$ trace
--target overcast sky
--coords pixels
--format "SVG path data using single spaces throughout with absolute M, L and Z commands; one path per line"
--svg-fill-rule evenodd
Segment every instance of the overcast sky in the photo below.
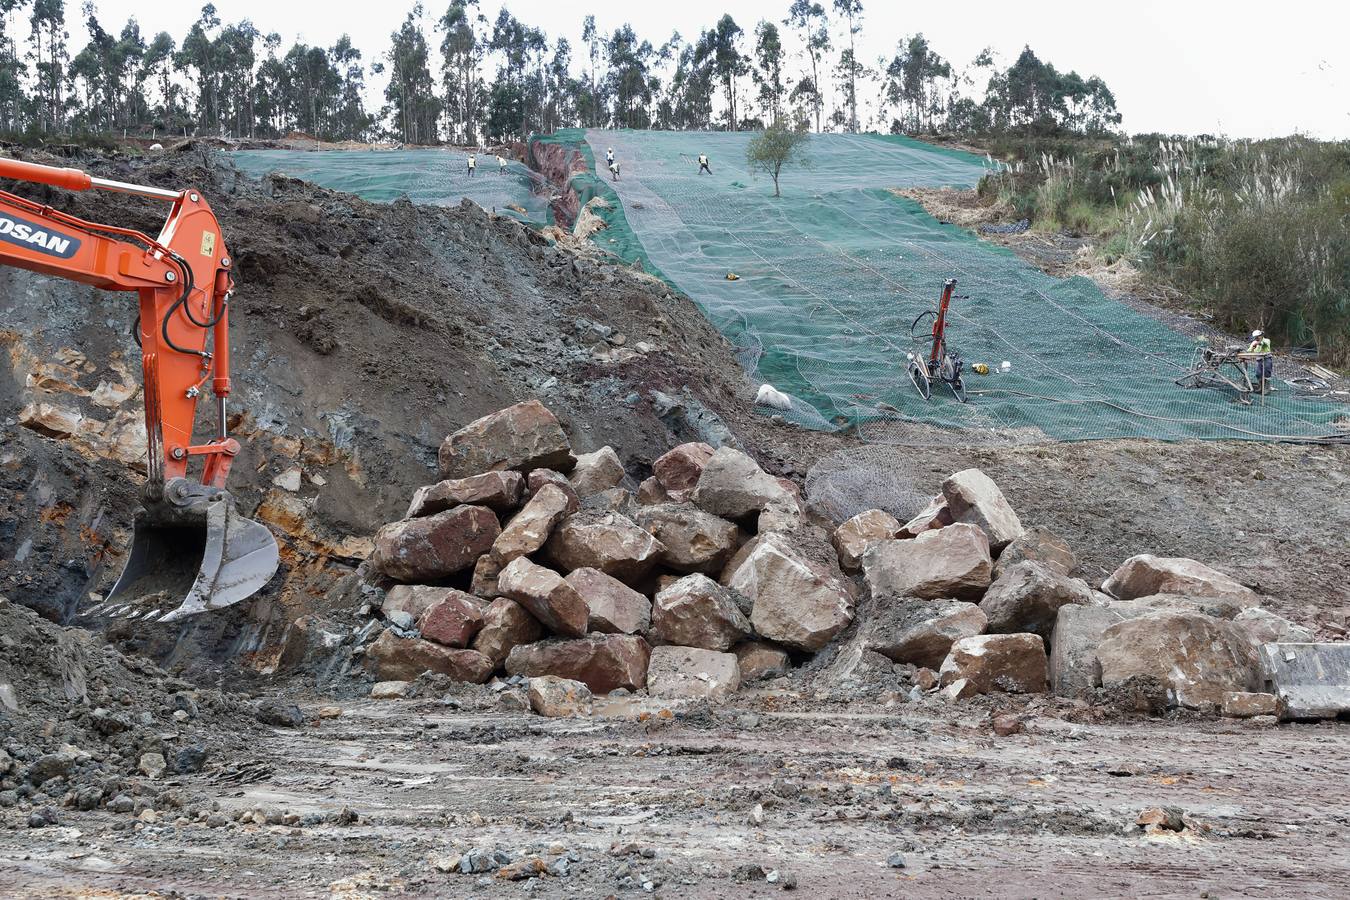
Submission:
M 866 1 L 859 57 L 871 64 L 882 54 L 891 55 L 900 36 L 922 31 L 936 51 L 963 67 L 985 46 L 993 46 L 1002 66 L 1012 61 L 1025 44 L 1059 68 L 1102 77 L 1115 94 L 1127 131 L 1262 137 L 1299 131 L 1323 138 L 1350 138 L 1350 1 L 1307 0 L 1202 2 L 1198 0 L 1135 0 L 1123 3 L 967 0 L 908 3 Z M 577 3 L 535 0 L 518 0 L 505 4 L 518 18 L 579 45 L 582 15 L 593 12 L 602 31 L 630 22 L 641 36 L 658 45 L 676 29 L 688 40 L 728 11 L 749 34 L 763 17 L 781 22 L 789 0 L 695 0 Z M 219 15 L 227 22 L 249 17 L 263 32 L 277 31 L 288 44 L 295 39 L 330 46 L 343 31 L 350 34 L 369 62 L 385 51 L 389 37 L 413 5 L 403 0 L 363 3 L 257 0 L 216 0 Z M 98 0 L 100 16 L 109 31 L 134 14 L 148 34 L 164 29 L 180 40 L 202 6 L 192 0 L 148 4 L 141 0 Z M 67 3 L 74 46 L 87 40 L 75 1 Z M 444 3 L 428 2 L 428 25 L 444 11 Z M 481 0 L 485 12 L 494 19 L 500 2 Z

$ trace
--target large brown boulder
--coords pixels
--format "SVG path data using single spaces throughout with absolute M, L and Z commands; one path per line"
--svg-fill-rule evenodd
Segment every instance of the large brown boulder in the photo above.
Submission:
M 1037 562 L 1049 569 L 1065 576 L 1071 575 L 1077 564 L 1076 556 L 1065 541 L 1047 529 L 1040 527 L 1026 528 L 1021 536 L 1014 539 L 1002 550 L 994 567 L 993 577 L 997 580 L 1005 570 L 1020 562 L 1027 561 Z
M 790 538 L 780 533 L 771 533 L 761 536 L 730 578 L 728 587 L 748 598 L 751 604 L 751 621 L 756 632 L 766 638 L 797 649 L 815 652 L 822 648 L 852 621 L 854 610 L 852 598 L 847 589 L 833 574 L 808 558 L 794 546 Z
M 539 400 L 530 400 L 482 417 L 445 438 L 439 450 L 439 464 L 444 478 L 461 478 L 489 471 L 512 470 L 526 472 L 538 468 L 548 468 L 564 472 L 572 470 L 575 462 L 568 439 L 556 417 Z
M 1105 592 L 1120 600 L 1128 600 L 1162 594 L 1170 594 L 1198 598 L 1222 599 L 1233 603 L 1241 608 L 1259 604 L 1258 595 L 1229 576 L 1192 559 L 1159 557 L 1148 554 L 1142 554 L 1129 558 L 1101 585 Z
M 395 585 L 388 590 L 381 605 L 381 611 L 385 618 L 393 620 L 404 614 L 409 622 L 414 622 L 429 608 L 444 599 L 452 593 L 454 589 L 424 585 Z
M 667 503 L 640 508 L 636 514 L 636 522 L 655 537 L 664 547 L 660 562 L 675 571 L 714 573 L 720 572 L 739 546 L 741 533 L 737 525 L 687 503 Z
M 1101 670 L 1102 684 L 1106 688 L 1135 676 L 1154 676 L 1167 685 L 1179 705 L 1191 708 L 1219 707 L 1228 691 L 1261 691 L 1261 666 L 1257 650 L 1242 627 L 1230 621 L 1190 612 L 1161 612 L 1119 622 L 1106 629 L 1096 651 Z
M 1035 633 L 1048 640 L 1053 630 L 1059 609 L 1067 604 L 1090 605 L 1093 601 L 1092 591 L 1085 582 L 1062 575 L 1036 562 L 1023 561 L 1006 569 L 1001 577 L 991 584 L 979 604 L 988 619 L 987 630 L 991 633 Z
M 984 530 L 994 551 L 1000 550 L 1010 542 L 1023 534 L 1024 529 L 1017 515 L 993 480 L 978 469 L 967 469 L 949 476 L 943 483 L 942 492 L 953 522 L 974 524 Z
M 586 603 L 571 585 L 558 573 L 520 557 L 506 566 L 498 577 L 498 588 L 502 596 L 516 601 L 551 631 L 567 636 L 580 636 L 586 634 L 589 617 L 589 612 Z
M 423 638 L 445 646 L 463 648 L 468 646 L 483 624 L 483 604 L 478 597 L 450 588 L 442 599 L 425 610 L 417 621 L 417 627 Z
M 530 677 L 553 675 L 583 682 L 595 693 L 607 693 L 618 688 L 636 690 L 645 686 L 651 647 L 639 636 L 593 634 L 588 637 L 570 640 L 554 639 L 516 646 L 507 657 L 506 670 L 509 674 Z
M 583 499 L 620 485 L 625 476 L 625 469 L 615 450 L 608 445 L 592 453 L 577 455 L 576 464 L 570 476 L 569 481 L 579 497 Z
M 647 687 L 650 696 L 661 699 L 706 699 L 716 701 L 724 699 L 739 688 L 740 678 L 737 655 L 684 646 L 659 646 L 652 649 L 647 678 Z
M 833 533 L 832 542 L 838 554 L 841 567 L 848 572 L 856 572 L 861 568 L 863 551 L 875 541 L 895 539 L 902 526 L 896 518 L 881 509 L 871 509 L 858 514 L 841 524 Z
M 532 709 L 536 714 L 549 717 L 589 716 L 593 707 L 593 697 L 589 688 L 582 682 L 546 675 L 528 679 L 527 695 Z
M 895 537 L 900 538 L 915 537 L 924 532 L 942 528 L 953 523 L 952 516 L 945 497 L 939 494 L 902 526 Z
M 961 601 L 945 600 L 886 599 L 873 604 L 872 614 L 865 622 L 865 647 L 897 662 L 934 669 L 939 669 L 955 641 L 985 632 L 986 618 L 979 606 Z
M 366 663 L 376 678 L 385 681 L 413 681 L 426 671 L 449 676 L 456 680 L 480 684 L 487 680 L 495 667 L 493 661 L 483 654 L 473 650 L 446 647 L 424 639 L 402 637 L 392 629 L 386 629 L 366 650 Z
M 772 501 L 791 495 L 774 477 L 764 472 L 749 455 L 729 447 L 722 447 L 715 452 L 704 466 L 693 495 L 694 504 L 715 515 L 734 520 L 743 520 L 756 515 Z
M 702 574 L 692 574 L 680 579 L 659 592 L 652 605 L 651 638 L 656 642 L 721 651 L 726 651 L 750 635 L 752 627 L 726 588 Z
M 692 442 L 679 445 L 657 459 L 652 465 L 654 476 L 665 491 L 692 491 L 696 486 L 704 467 L 715 451 L 713 447 L 705 443 Z
M 977 600 L 990 585 L 992 565 L 988 541 L 982 528 L 969 524 L 953 524 L 937 530 L 926 531 L 911 539 L 873 542 L 863 553 L 863 567 L 867 583 L 875 597 L 893 596 L 909 596 L 932 599 L 947 598 Z
M 415 582 L 438 580 L 475 565 L 477 558 L 489 550 L 501 531 L 495 513 L 484 507 L 465 505 L 426 517 L 404 520 L 386 525 L 376 533 L 370 562 L 376 571 L 396 581 Z
M 786 674 L 790 667 L 790 659 L 786 651 L 772 644 L 761 641 L 749 641 L 737 645 L 733 651 L 737 658 L 741 681 L 745 682 L 780 676 Z
M 989 634 L 963 638 L 953 643 L 940 669 L 943 685 L 965 682 L 968 693 L 982 694 L 998 691 L 1010 693 L 1039 693 L 1047 691 L 1047 659 L 1043 640 L 1035 634 Z
M 473 640 L 472 647 L 492 660 L 494 667 L 501 665 L 516 645 L 533 643 L 544 637 L 544 629 L 540 622 L 516 601 L 499 596 L 485 608 L 482 615 L 482 626 Z
M 551 559 L 568 572 L 585 567 L 594 568 L 630 584 L 640 580 L 650 572 L 666 549 L 658 540 L 627 517 L 616 513 L 582 511 L 569 517 L 556 527 L 546 546 L 546 551 Z
M 524 491 L 524 478 L 519 472 L 504 471 L 500 472 L 490 472 L 459 479 L 444 480 L 432 485 L 420 487 L 415 491 L 405 518 L 415 518 L 434 514 L 462 505 L 474 505 L 485 506 L 499 513 L 509 512 L 519 504 Z
M 605 633 L 637 634 L 646 632 L 651 626 L 652 604 L 648 598 L 614 578 L 594 568 L 584 567 L 571 572 L 565 579 L 584 600 L 589 611 L 589 631 Z
M 568 515 L 576 511 L 575 498 L 556 485 L 547 484 L 542 486 L 507 524 L 493 543 L 491 550 L 491 559 L 500 566 L 504 566 L 516 558 L 533 555 L 542 548 L 558 523 Z
M 1097 649 L 1106 630 L 1127 617 L 1125 613 L 1107 606 L 1085 605 L 1067 605 L 1059 608 L 1054 629 L 1050 638 L 1049 677 L 1051 689 L 1056 695 L 1077 699 L 1088 699 L 1101 683 L 1101 674 L 1097 656 Z

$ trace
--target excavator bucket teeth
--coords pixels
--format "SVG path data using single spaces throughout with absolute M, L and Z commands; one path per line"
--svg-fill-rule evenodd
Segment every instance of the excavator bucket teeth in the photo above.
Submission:
M 85 614 L 166 623 L 205 611 L 220 609 L 248 598 L 265 586 L 277 569 L 280 551 L 269 529 L 239 514 L 228 494 L 222 493 L 208 501 L 166 516 L 147 509 L 137 516 L 132 547 L 122 574 L 105 601 Z

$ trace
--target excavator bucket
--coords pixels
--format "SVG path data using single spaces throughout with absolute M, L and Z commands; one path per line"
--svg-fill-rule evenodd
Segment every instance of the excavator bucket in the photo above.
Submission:
M 264 587 L 279 567 L 278 543 L 267 528 L 239 514 L 228 494 L 221 491 L 209 500 L 169 511 L 154 506 L 141 511 L 136 518 L 133 542 L 125 567 L 106 600 L 85 614 L 154 622 L 168 622 L 203 612 L 220 609 L 246 599 Z

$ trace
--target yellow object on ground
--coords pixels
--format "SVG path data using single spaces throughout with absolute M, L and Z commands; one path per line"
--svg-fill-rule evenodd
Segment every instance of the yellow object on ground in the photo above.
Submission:
M 734 273 L 728 273 L 726 276 L 726 280 L 730 281 L 734 281 L 739 280 L 740 276 Z
M 971 366 L 973 371 L 980 375 L 985 375 L 989 374 L 990 369 L 988 365 L 983 363 L 976 363 Z

